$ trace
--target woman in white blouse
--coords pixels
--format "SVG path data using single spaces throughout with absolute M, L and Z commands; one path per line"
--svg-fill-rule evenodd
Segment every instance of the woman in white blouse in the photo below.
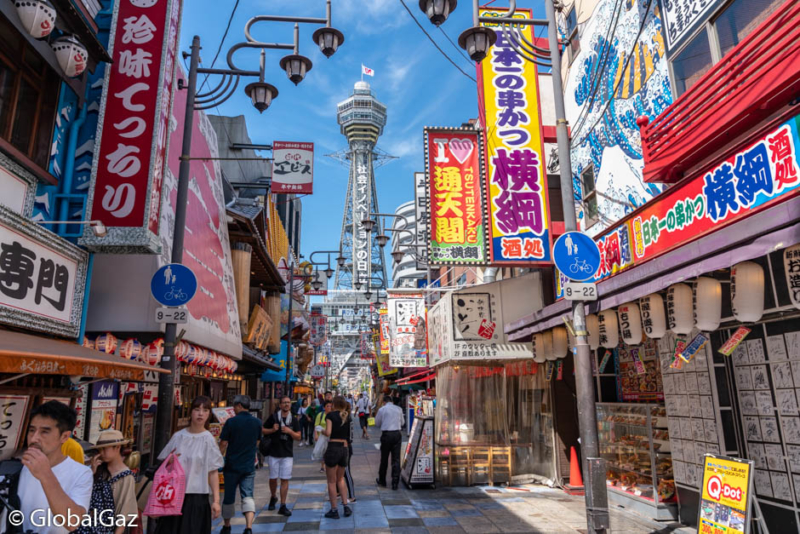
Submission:
M 210 534 L 212 527 L 212 520 L 218 518 L 221 512 L 218 470 L 225 464 L 215 439 L 208 430 L 211 417 L 211 400 L 204 396 L 198 396 L 192 403 L 190 426 L 175 433 L 157 458 L 163 461 L 174 451 L 185 473 L 185 496 L 182 508 L 182 515 L 161 517 L 157 520 L 156 534 Z

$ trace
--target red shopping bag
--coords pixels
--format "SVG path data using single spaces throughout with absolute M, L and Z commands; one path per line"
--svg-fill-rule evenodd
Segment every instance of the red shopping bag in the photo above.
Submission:
M 143 515 L 150 517 L 172 516 L 181 515 L 185 492 L 185 476 L 184 471 L 176 455 L 172 452 L 158 469 L 155 474 L 150 494 Z

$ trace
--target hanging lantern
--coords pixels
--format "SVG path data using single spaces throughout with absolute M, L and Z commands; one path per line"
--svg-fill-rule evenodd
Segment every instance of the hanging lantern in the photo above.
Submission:
M 618 307 L 618 319 L 623 340 L 625 344 L 635 346 L 640 344 L 642 340 L 642 325 L 639 307 L 637 303 L 629 302 Z
M 548 361 L 553 361 L 557 359 L 554 352 L 553 347 L 553 330 L 546 330 L 543 334 L 543 342 L 545 359 Z
M 188 348 L 187 353 L 185 358 L 185 362 L 189 365 L 193 365 L 197 358 L 197 347 L 190 344 Z
M 764 289 L 765 281 L 763 269 L 758 263 L 748 261 L 734 265 L 731 271 L 731 290 L 733 315 L 739 322 L 756 322 L 762 317 L 764 309 Z
M 543 363 L 546 361 L 544 349 L 544 341 L 542 333 L 537 333 L 532 336 L 533 355 L 534 361 L 538 363 Z
M 188 343 L 184 341 L 180 341 L 176 346 L 175 355 L 179 362 L 186 362 L 186 360 L 190 347 Z
M 238 363 L 232 360 L 231 361 L 231 373 L 235 373 L 238 368 Z
M 86 48 L 81 43 L 78 39 L 70 35 L 66 35 L 55 39 L 51 45 L 60 66 L 67 77 L 76 77 L 82 74 L 86 70 L 88 55 Z
M 145 359 L 145 363 L 152 366 L 156 366 L 160 363 L 163 352 L 163 345 L 159 344 L 158 340 L 151 343 L 146 347 L 147 353 Z
M 784 270 L 787 287 L 791 302 L 794 307 L 800 309 L 800 244 L 784 249 Z
M 661 339 L 666 333 L 666 326 L 667 328 L 663 299 L 660 294 L 654 293 L 640 299 L 639 304 L 643 329 L 648 338 L 655 339 Z
M 667 321 L 669 330 L 676 334 L 683 335 L 687 335 L 691 333 L 694 327 L 693 304 L 692 306 L 693 292 L 689 285 L 682 283 L 678 283 L 669 287 L 667 293 Z
M 16 10 L 24 28 L 30 35 L 36 39 L 41 39 L 48 36 L 55 27 L 55 23 L 57 15 L 56 10 L 48 0 L 15 0 Z
M 564 358 L 567 354 L 569 350 L 567 331 L 565 327 L 561 326 L 555 326 L 552 330 L 553 359 L 557 359 Z
M 598 315 L 598 326 L 600 346 L 607 348 L 616 348 L 619 342 L 619 331 L 617 314 L 615 310 L 603 310 Z
M 113 334 L 109 333 L 105 333 L 97 337 L 95 341 L 95 350 L 108 354 L 112 354 L 116 351 L 118 344 L 118 339 Z
M 598 318 L 596 314 L 590 314 L 586 316 L 586 329 L 588 333 L 587 340 L 591 350 L 596 350 L 600 347 L 599 331 Z
M 119 353 L 121 357 L 127 360 L 136 361 L 139 357 L 141 353 L 142 349 L 142 344 L 136 339 L 130 338 L 121 343 L 119 349 Z
M 699 277 L 696 281 L 694 291 L 694 297 L 695 301 L 694 312 L 695 326 L 700 330 L 706 332 L 714 331 L 719 327 L 721 320 L 722 293 L 720 281 L 709 277 Z

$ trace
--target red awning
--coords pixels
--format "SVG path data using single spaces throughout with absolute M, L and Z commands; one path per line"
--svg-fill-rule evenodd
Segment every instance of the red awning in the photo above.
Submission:
M 397 380 L 395 383 L 398 385 L 408 385 L 427 381 L 432 380 L 436 378 L 436 371 L 429 370 L 422 373 L 418 373 L 410 376 L 403 379 Z M 418 378 L 421 374 L 425 374 L 425 376 Z M 410 379 L 415 378 L 414 381 Z

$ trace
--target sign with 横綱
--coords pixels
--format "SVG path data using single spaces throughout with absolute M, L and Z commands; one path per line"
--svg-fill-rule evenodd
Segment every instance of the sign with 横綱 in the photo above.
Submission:
M 478 130 L 462 128 L 424 128 L 427 171 L 427 197 L 429 201 L 429 223 L 428 258 L 431 264 L 482 264 L 486 262 L 485 243 L 485 227 L 483 211 L 482 177 L 482 142 Z
M 86 219 L 101 221 L 109 229 L 106 237 L 95 236 L 91 228 L 86 227 L 81 243 L 93 248 L 107 251 L 158 252 L 160 211 L 166 163 L 166 152 L 169 129 L 170 104 L 174 86 L 180 5 L 179 0 L 146 1 L 115 2 L 111 26 L 110 47 L 113 63 L 106 69 L 92 178 L 88 197 Z
M 0 323 L 66 336 L 76 337 L 79 332 L 88 258 L 87 253 L 39 225 L 20 216 L 4 206 L 0 205 Z
M 749 532 L 752 496 L 752 475 L 753 461 L 706 454 L 704 460 L 701 501 L 699 508 L 698 534 L 734 533 Z
M 487 168 L 486 181 L 490 262 L 494 264 L 527 265 L 547 264 L 551 262 L 551 236 L 547 181 L 541 123 L 537 66 L 519 55 L 512 44 L 511 33 L 504 32 L 497 24 L 481 23 L 496 30 L 497 40 L 483 62 L 477 64 L 479 109 L 486 134 L 486 152 Z M 504 16 L 508 10 L 503 8 L 480 8 L 481 16 Z M 531 26 L 519 26 L 513 31 L 519 31 L 525 39 L 535 42 Z M 533 18 L 531 9 L 517 9 L 514 18 Z
M 291 193 L 312 194 L 313 188 L 314 143 L 274 141 L 273 146 L 273 163 L 271 193 Z

